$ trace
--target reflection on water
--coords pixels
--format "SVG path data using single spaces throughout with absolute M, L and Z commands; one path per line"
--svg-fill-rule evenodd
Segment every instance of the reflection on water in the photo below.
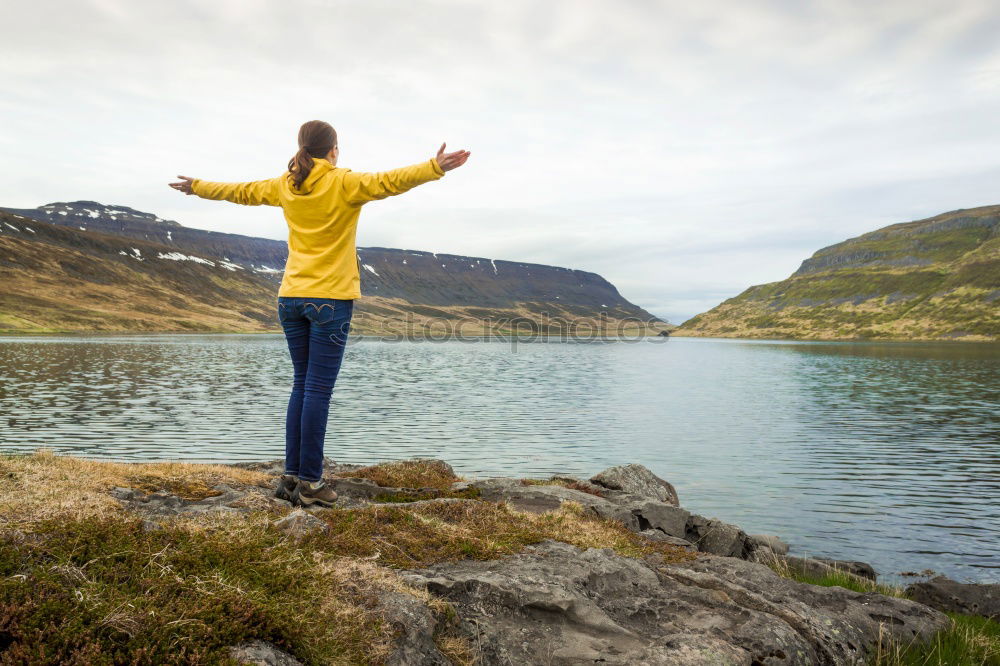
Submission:
M 350 346 L 334 396 L 326 454 L 340 461 L 363 463 L 416 456 L 444 457 L 464 476 L 590 474 L 613 464 L 640 462 L 675 483 L 687 509 L 739 524 L 749 531 L 782 534 L 799 552 L 869 560 L 883 573 L 932 568 L 962 579 L 997 580 L 1000 574 L 1000 346 L 900 343 L 798 343 L 675 339 L 663 344 L 548 344 L 450 343 L 363 341 Z M 229 461 L 282 457 L 284 408 L 290 376 L 289 358 L 280 335 L 0 338 L 0 443 L 4 450 L 31 450 L 42 445 L 73 454 L 119 459 Z

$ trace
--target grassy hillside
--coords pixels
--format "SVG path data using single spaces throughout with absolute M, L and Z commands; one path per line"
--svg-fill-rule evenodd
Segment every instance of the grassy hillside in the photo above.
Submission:
M 158 236 L 148 239 L 86 227 L 52 224 L 14 213 L 0 212 L 0 332 L 39 332 L 278 331 L 276 300 L 280 272 L 167 243 Z M 460 330 L 463 334 L 526 332 L 560 333 L 558 318 L 575 323 L 581 330 L 604 328 L 610 331 L 647 331 L 642 310 L 622 299 L 612 285 L 594 274 L 558 268 L 506 262 L 475 264 L 475 259 L 376 248 L 365 255 L 366 294 L 358 303 L 352 330 L 359 333 L 441 336 Z M 588 301 L 604 297 L 607 307 L 594 307 Z
M 684 323 L 674 335 L 727 337 L 829 339 L 876 338 L 891 339 L 1000 340 L 1000 205 L 949 212 L 929 219 L 893 225 L 817 251 L 788 280 L 750 287 L 743 293 Z

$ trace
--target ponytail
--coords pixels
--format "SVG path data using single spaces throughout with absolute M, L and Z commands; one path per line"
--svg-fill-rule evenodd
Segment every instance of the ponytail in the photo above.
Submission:
M 289 162 L 288 169 L 290 173 L 290 177 L 295 188 L 300 188 L 302 184 L 311 172 L 314 162 L 306 147 L 301 147 Z
M 288 163 L 289 178 L 296 189 L 300 188 L 311 172 L 314 165 L 314 158 L 325 158 L 337 144 L 337 136 L 333 127 L 324 121 L 314 120 L 305 123 L 301 126 L 298 137 L 299 149 Z

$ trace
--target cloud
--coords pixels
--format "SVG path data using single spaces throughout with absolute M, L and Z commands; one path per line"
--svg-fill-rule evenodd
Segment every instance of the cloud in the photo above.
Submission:
M 1000 137 L 995 121 L 1000 107 L 1000 11 L 988 0 L 951 2 L 771 1 L 714 3 L 577 1 L 480 3 L 423 0 L 415 3 L 235 0 L 209 3 L 96 0 L 68 3 L 45 0 L 6 9 L 9 30 L 0 49 L 0 161 L 2 205 L 26 207 L 59 200 L 90 199 L 132 206 L 197 227 L 284 238 L 281 213 L 179 197 L 164 184 L 177 173 L 219 180 L 253 180 L 279 174 L 295 148 L 294 135 L 301 121 L 324 117 L 340 132 L 343 166 L 371 172 L 429 158 L 441 141 L 474 151 L 469 165 L 407 195 L 370 204 L 363 215 L 358 242 L 542 262 L 600 272 L 641 306 L 680 321 L 755 283 L 782 279 L 817 248 L 888 223 L 994 201 Z

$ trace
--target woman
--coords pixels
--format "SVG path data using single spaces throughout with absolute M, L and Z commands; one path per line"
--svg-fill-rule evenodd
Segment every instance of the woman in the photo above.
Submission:
M 406 192 L 416 186 L 442 177 L 444 173 L 465 164 L 470 151 L 444 152 L 444 143 L 434 158 L 406 167 L 378 173 L 358 173 L 337 166 L 339 154 L 335 129 L 326 122 L 315 120 L 303 123 L 298 136 L 299 149 L 282 175 L 272 179 L 243 183 L 220 183 L 180 176 L 181 181 L 169 184 L 176 190 L 209 199 L 225 200 L 240 204 L 281 206 L 289 228 L 289 253 L 278 295 L 278 317 L 284 331 L 294 368 L 293 385 L 286 415 L 286 447 L 285 470 L 275 495 L 301 505 L 332 506 L 337 494 L 322 481 L 324 440 L 331 394 L 342 361 L 355 299 L 360 298 L 360 280 L 355 241 L 360 209 L 367 202 Z

